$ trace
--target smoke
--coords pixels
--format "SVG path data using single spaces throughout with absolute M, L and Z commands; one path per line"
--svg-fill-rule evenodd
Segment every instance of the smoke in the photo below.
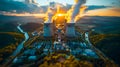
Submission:
M 74 22 L 75 17 L 79 14 L 80 10 L 80 7 L 87 2 L 85 1 L 87 0 L 73 0 L 75 1 L 75 5 L 72 6 L 72 9 L 70 9 L 68 13 L 69 15 L 71 11 L 73 12 L 72 13 L 69 19 L 69 22 Z
M 82 17 L 85 16 L 85 11 L 87 7 L 88 6 L 81 6 L 80 11 L 75 17 L 74 21 L 76 22 L 77 21 Z
M 55 6 L 54 8 L 53 3 L 52 5 L 50 1 L 50 3 L 46 13 L 46 16 L 45 21 L 46 19 L 45 23 L 51 23 L 52 22 L 52 18 L 56 11 L 55 10 Z
M 48 9 L 47 16 L 48 20 L 50 20 L 51 22 L 52 16 L 55 14 L 52 12 L 53 10 L 50 6 Z
M 71 9 L 67 12 L 67 16 L 66 17 L 68 21 L 66 22 L 70 22 L 71 23 L 72 22 L 73 24 L 76 20 L 76 18 L 78 14 L 82 14 L 86 8 L 87 7 L 82 5 L 86 3 L 86 0 L 73 0 L 75 1 L 75 5 L 73 5 Z M 59 13 L 61 8 L 59 7 L 62 5 L 56 4 L 52 2 L 51 4 L 50 2 L 50 4 L 47 11 L 46 16 L 46 22 L 52 22 L 52 20 L 51 20 L 53 16 L 56 12 Z M 56 11 L 56 9 L 57 9 L 57 10 Z

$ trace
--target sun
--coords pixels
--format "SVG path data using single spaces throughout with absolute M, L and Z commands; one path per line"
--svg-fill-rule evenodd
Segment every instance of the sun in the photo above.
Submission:
M 61 13 L 57 14 L 57 16 L 64 16 L 64 14 L 59 14 Z

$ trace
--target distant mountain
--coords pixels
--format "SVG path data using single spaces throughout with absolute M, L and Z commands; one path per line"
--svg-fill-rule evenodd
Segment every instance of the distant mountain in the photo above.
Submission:
M 10 16 L 0 15 L 0 22 L 25 22 L 23 23 L 28 22 L 42 22 L 41 18 L 36 18 L 33 16 Z

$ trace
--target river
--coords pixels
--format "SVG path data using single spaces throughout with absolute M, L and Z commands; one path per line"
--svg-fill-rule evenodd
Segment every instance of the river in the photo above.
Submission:
M 23 31 L 24 30 L 20 27 L 21 25 L 20 23 L 17 27 L 17 28 L 20 32 L 24 34 L 25 39 L 18 45 L 16 49 L 13 53 L 12 56 L 14 56 L 18 54 L 22 49 L 24 47 L 24 43 L 29 39 L 29 37 L 28 33 Z

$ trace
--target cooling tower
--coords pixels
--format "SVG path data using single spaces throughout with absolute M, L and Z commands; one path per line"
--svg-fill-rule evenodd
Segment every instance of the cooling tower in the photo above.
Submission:
M 66 36 L 69 37 L 75 37 L 75 23 L 66 23 Z
M 44 23 L 44 28 L 43 32 L 44 30 L 43 36 L 46 37 L 52 37 L 53 35 L 53 27 L 52 23 Z

